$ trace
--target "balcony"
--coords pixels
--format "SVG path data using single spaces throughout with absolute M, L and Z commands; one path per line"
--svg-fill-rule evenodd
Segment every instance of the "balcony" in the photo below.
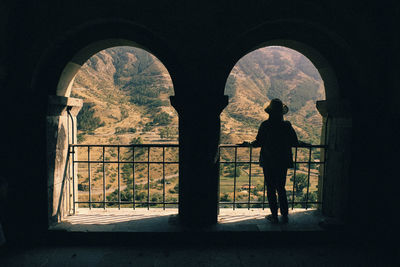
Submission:
M 175 144 L 137 144 L 133 145 L 69 145 L 68 169 L 63 189 L 64 193 L 63 203 L 68 209 L 68 213 L 59 224 L 51 226 L 51 230 L 66 230 L 72 232 L 177 232 L 186 231 L 178 223 L 177 219 L 179 199 L 179 146 Z M 259 148 L 255 148 L 237 145 L 220 145 L 219 211 L 218 224 L 208 229 L 213 232 L 238 231 L 258 232 L 279 231 L 321 231 L 318 222 L 323 218 L 318 209 L 322 204 L 318 187 L 322 180 L 324 161 L 319 160 L 326 147 L 319 145 L 293 147 L 295 168 L 288 171 L 286 187 L 290 206 L 290 223 L 286 225 L 271 225 L 265 219 L 265 215 L 270 215 L 262 170 L 258 163 Z

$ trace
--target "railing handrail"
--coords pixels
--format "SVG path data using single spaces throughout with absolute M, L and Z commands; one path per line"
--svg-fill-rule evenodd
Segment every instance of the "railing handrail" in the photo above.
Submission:
M 179 144 L 131 144 L 127 145 L 113 144 L 70 144 L 71 147 L 112 147 L 179 147 Z
M 72 160 L 73 184 L 75 184 L 75 164 L 84 163 L 88 163 L 89 195 L 89 201 L 80 201 L 75 198 L 75 191 L 73 195 L 74 204 L 73 202 L 74 212 L 76 204 L 89 204 L 89 209 L 94 204 L 104 204 L 104 208 L 109 204 L 118 204 L 119 209 L 122 204 L 133 204 L 133 208 L 138 204 L 147 204 L 147 208 L 154 204 L 163 204 L 164 208 L 166 204 L 177 204 L 177 201 L 167 202 L 165 198 L 166 194 L 165 190 L 166 184 L 165 166 L 169 164 L 179 164 L 178 160 L 166 161 L 165 156 L 166 148 L 179 148 L 179 144 L 175 143 L 163 143 L 152 144 L 148 143 L 146 144 L 69 144 L 70 149 L 69 153 L 73 154 L 77 151 L 73 148 L 87 148 L 88 156 L 86 160 L 74 158 Z M 219 159 L 219 164 L 234 164 L 234 169 L 233 202 L 219 201 L 220 204 L 232 204 L 234 210 L 237 204 L 247 204 L 249 209 L 252 204 L 261 204 L 264 210 L 265 200 L 265 179 L 263 189 L 263 200 L 256 202 L 251 199 L 252 178 L 252 174 L 251 169 L 253 164 L 259 164 L 258 159 L 252 158 L 252 151 L 255 147 L 248 144 L 221 144 L 218 149 L 231 148 L 235 150 L 235 155 L 234 160 L 225 160 Z M 295 200 L 295 190 L 296 168 L 294 168 L 293 177 L 293 189 L 291 192 L 292 197 L 291 204 L 293 209 L 294 205 L 305 203 L 306 209 L 309 204 L 321 204 L 321 201 L 312 201 L 309 199 L 310 177 L 311 166 L 315 164 L 321 166 L 326 163 L 323 161 L 315 161 L 319 159 L 312 160 L 311 156 L 313 149 L 318 148 L 327 149 L 328 145 L 322 145 L 303 144 L 292 147 L 295 149 L 294 156 L 294 164 L 308 164 L 307 179 L 307 189 L 305 200 Z M 105 178 L 104 165 L 112 163 L 118 164 L 118 200 L 114 201 L 106 200 L 105 187 Z M 162 164 L 162 168 L 163 198 L 162 202 L 156 201 L 150 201 L 150 164 Z M 90 164 L 97 164 L 103 164 L 103 201 L 93 201 L 91 197 L 91 183 Z M 132 168 L 133 197 L 132 201 L 125 201 L 121 199 L 120 176 L 120 164 L 127 164 L 125 163 L 133 164 Z M 136 194 L 135 183 L 135 164 L 147 164 L 147 201 L 137 201 L 135 198 Z M 236 198 L 237 184 L 239 177 L 236 168 L 244 164 L 249 164 L 249 170 L 248 192 L 248 200 L 243 202 Z M 118 148 L 118 156 L 116 160 L 105 160 L 105 148 Z M 148 152 L 147 156 L 147 160 L 136 160 L 134 154 L 136 148 L 146 148 Z M 162 160 L 150 160 L 150 152 L 151 148 L 162 148 Z M 90 149 L 94 147 L 102 148 L 102 158 L 94 160 L 90 159 Z M 133 156 L 132 160 L 120 159 L 120 148 L 132 148 L 131 152 Z M 249 159 L 244 161 L 239 160 L 237 149 L 249 147 Z M 308 149 L 308 160 L 302 161 L 298 161 L 297 154 L 299 148 L 303 148 Z
M 315 145 L 311 144 L 309 145 L 301 145 L 293 146 L 293 148 L 297 147 L 298 148 L 327 148 L 327 145 Z M 258 148 L 250 145 L 238 144 L 220 144 L 220 147 L 247 147 Z
M 95 147 L 179 147 L 179 144 L 131 144 L 127 145 L 119 144 L 70 144 L 71 147 L 88 147 L 86 146 Z M 325 145 L 317 145 L 312 144 L 308 145 L 301 145 L 293 146 L 295 149 L 295 147 L 300 148 L 326 148 L 329 146 Z M 250 147 L 257 148 L 250 145 L 236 144 L 221 144 L 218 146 L 223 147 Z

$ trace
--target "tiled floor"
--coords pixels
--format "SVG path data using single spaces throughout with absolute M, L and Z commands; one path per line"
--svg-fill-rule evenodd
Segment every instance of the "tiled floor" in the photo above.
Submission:
M 101 209 L 80 209 L 75 215 L 66 217 L 63 222 L 51 227 L 51 230 L 65 230 L 73 232 L 110 232 L 114 231 L 119 232 L 178 232 L 183 230 L 177 222 L 178 209 L 168 209 L 164 210 L 160 209 L 138 209 L 134 210 L 130 209 L 109 209 L 105 210 Z M 210 231 L 304 231 L 320 231 L 321 229 L 318 224 L 323 218 L 317 210 L 294 209 L 290 211 L 290 223 L 284 225 L 280 224 L 274 225 L 268 222 L 265 217 L 270 211 L 259 209 L 238 209 L 234 210 L 230 209 L 220 209 L 220 214 L 218 220 L 218 224 L 208 229 Z

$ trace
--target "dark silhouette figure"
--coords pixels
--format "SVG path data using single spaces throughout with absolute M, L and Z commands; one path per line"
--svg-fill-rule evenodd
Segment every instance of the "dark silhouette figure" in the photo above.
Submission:
M 288 107 L 282 103 L 281 99 L 272 99 L 265 110 L 269 115 L 268 120 L 262 122 L 259 128 L 256 140 L 250 143 L 244 142 L 243 144 L 261 148 L 260 155 L 260 164 L 263 168 L 264 176 L 267 189 L 267 196 L 271 212 L 271 215 L 266 217 L 271 223 L 278 223 L 278 214 L 277 193 L 279 198 L 280 212 L 282 216 L 282 223 L 288 223 L 288 203 L 285 189 L 287 169 L 293 167 L 293 162 L 292 147 L 298 145 L 298 139 L 295 131 L 289 121 L 284 121 L 282 116 L 288 112 Z

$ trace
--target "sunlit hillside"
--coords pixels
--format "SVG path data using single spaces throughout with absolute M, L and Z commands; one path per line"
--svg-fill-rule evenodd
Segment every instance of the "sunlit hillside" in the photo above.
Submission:
M 169 102 L 169 96 L 174 94 L 172 82 L 167 70 L 158 59 L 144 50 L 128 47 L 117 47 L 101 51 L 88 60 L 77 74 L 73 87 L 72 96 L 84 99 L 84 106 L 78 116 L 78 142 L 82 144 L 111 144 L 178 143 L 178 115 Z M 324 90 L 323 83 L 318 73 L 309 60 L 295 51 L 281 47 L 270 47 L 257 50 L 242 58 L 233 69 L 227 81 L 225 92 L 230 97 L 230 103 L 221 115 L 221 144 L 241 143 L 245 140 L 251 141 L 255 138 L 259 124 L 268 117 L 263 108 L 273 98 L 280 98 L 289 106 L 290 112 L 284 117 L 291 121 L 301 140 L 315 144 L 319 143 L 321 127 L 321 118 L 315 107 L 316 100 L 324 99 Z M 135 200 L 145 202 L 149 199 L 153 202 L 161 202 L 165 192 L 166 201 L 177 202 L 179 176 L 177 164 L 169 164 L 163 169 L 158 165 L 154 165 L 148 170 L 145 164 L 124 163 L 120 165 L 113 163 L 104 164 L 91 164 L 92 175 L 89 179 L 87 164 L 79 164 L 78 171 L 79 201 L 89 201 L 89 182 L 92 188 L 92 201 L 102 201 L 104 189 L 108 201 L 117 201 L 119 196 L 122 201 L 132 201 L 135 193 Z M 123 148 L 119 151 L 115 148 L 106 148 L 103 160 L 118 160 L 133 161 L 144 160 L 148 157 L 159 160 L 162 158 L 162 150 L 153 148 L 150 156 L 146 148 Z M 232 164 L 223 164 L 220 169 L 220 191 L 221 201 L 231 201 L 233 196 L 233 177 L 235 172 Z M 243 201 L 249 198 L 247 186 L 250 165 L 242 164 L 236 171 L 238 187 L 237 200 Z M 253 166 L 252 173 L 254 187 L 251 194 L 252 201 L 261 201 L 262 195 L 263 175 L 260 167 Z M 318 171 L 314 164 L 311 168 L 310 184 L 313 200 L 316 196 Z M 165 149 L 166 157 L 178 162 L 178 148 Z M 103 156 L 101 148 L 91 148 L 91 159 L 102 161 Z M 221 149 L 221 157 L 222 161 L 232 161 L 234 153 L 228 149 Z M 249 152 L 246 147 L 238 150 L 239 160 L 248 161 Z M 297 177 L 306 177 L 307 166 L 303 164 L 297 167 Z M 79 148 L 77 155 L 82 161 L 88 157 L 86 148 Z M 299 149 L 299 160 L 306 161 L 307 151 Z M 292 169 L 288 174 L 288 191 L 292 187 L 291 178 L 294 174 Z M 257 160 L 258 149 L 254 149 L 252 160 Z M 313 158 L 318 159 L 320 153 L 316 150 Z M 304 195 L 300 192 L 296 198 L 301 200 Z
M 73 96 L 85 99 L 85 108 L 80 112 L 79 129 L 79 141 L 84 143 L 127 144 L 138 139 L 145 143 L 164 142 L 177 142 L 178 130 L 178 115 L 169 103 L 169 96 L 174 94 L 172 82 L 167 70 L 157 58 L 142 49 L 127 47 L 117 47 L 101 51 L 88 60 L 78 73 L 73 86 Z M 255 51 L 242 58 L 233 69 L 227 81 L 225 92 L 230 98 L 230 103 L 221 115 L 222 143 L 236 143 L 254 138 L 260 123 L 268 117 L 263 110 L 266 103 L 271 99 L 277 97 L 282 99 L 291 109 L 285 118 L 291 121 L 301 139 L 308 142 L 319 143 L 321 124 L 321 118 L 315 107 L 316 100 L 324 99 L 324 88 L 323 83 L 317 71 L 308 59 L 296 51 L 281 47 L 267 47 Z
M 309 60 L 301 54 L 293 50 L 282 47 L 267 47 L 252 52 L 242 58 L 233 69 L 227 81 L 225 91 L 230 97 L 230 103 L 221 115 L 223 143 L 236 143 L 246 140 L 251 140 L 255 138 L 258 127 L 262 121 L 269 117 L 264 111 L 266 105 L 272 98 L 280 98 L 289 108 L 289 112 L 284 119 L 291 121 L 301 140 L 319 144 L 322 119 L 315 107 L 316 100 L 325 99 L 323 82 L 320 77 L 318 72 Z

